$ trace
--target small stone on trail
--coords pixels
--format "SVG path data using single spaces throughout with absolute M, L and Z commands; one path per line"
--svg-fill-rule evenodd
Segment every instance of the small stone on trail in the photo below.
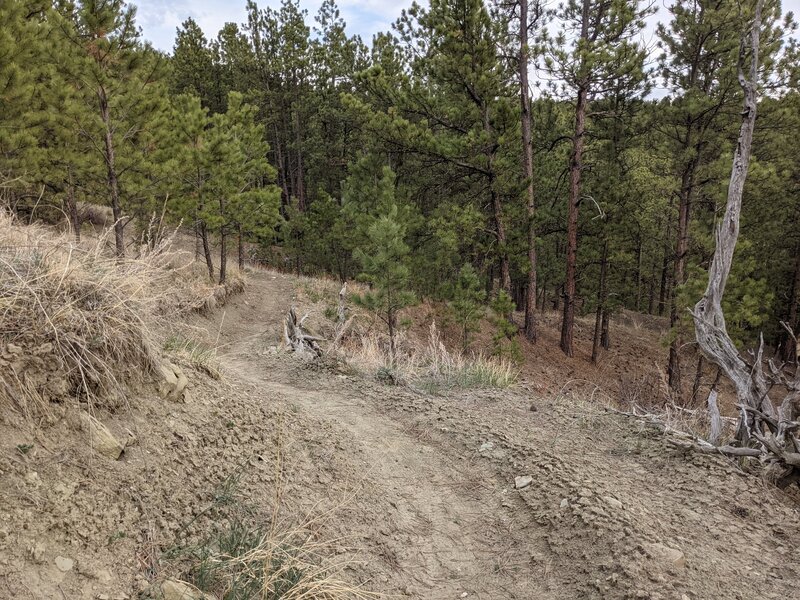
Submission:
M 531 404 L 529 408 L 530 411 L 533 412 L 537 412 L 538 410 L 537 406 L 535 404 Z
M 531 484 L 533 480 L 533 476 L 516 476 L 515 479 L 515 489 L 523 489 L 527 487 Z
M 479 448 L 479 452 L 482 452 L 490 450 L 494 448 L 494 444 L 490 441 L 485 441 L 487 442 L 482 443 L 480 447 Z
M 615 498 L 608 496 L 604 496 L 603 499 L 606 503 L 613 508 L 620 510 L 623 508 L 623 504 Z
M 115 460 L 119 459 L 124 449 L 124 445 L 117 440 L 104 424 L 88 413 L 81 411 L 81 420 L 84 431 L 88 434 L 90 444 L 97 452 L 106 457 Z
M 567 498 L 563 498 L 561 501 L 560 506 L 561 509 L 564 509 L 569 507 L 569 502 Z
M 460 596 L 461 598 L 465 598 L 469 595 L 468 594 L 467 592 L 463 592 Z
M 61 571 L 65 573 L 71 570 L 74 566 L 74 562 L 72 559 L 60 556 L 56 556 L 55 561 L 56 567 Z

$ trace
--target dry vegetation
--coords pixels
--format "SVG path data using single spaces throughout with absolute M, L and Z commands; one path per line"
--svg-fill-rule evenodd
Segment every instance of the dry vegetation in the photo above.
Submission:
M 214 291 L 181 263 L 179 255 L 169 250 L 169 239 L 153 247 L 141 246 L 136 258 L 116 260 L 107 253 L 105 235 L 79 245 L 68 235 L 57 235 L 40 226 L 16 226 L 12 217 L 4 213 L 0 217 L 0 234 L 6 243 L 0 254 L 0 342 L 4 351 L 0 367 L 1 397 L 27 416 L 46 410 L 49 402 L 76 398 L 93 406 L 99 401 L 112 408 L 125 400 L 119 389 L 122 383 L 145 378 L 154 366 L 159 346 L 151 325 L 172 319 L 178 313 L 202 307 Z
M 518 381 L 519 369 L 512 361 L 492 356 L 481 350 L 462 352 L 451 349 L 455 344 L 449 343 L 437 325 L 437 317 L 446 322 L 447 314 L 428 302 L 406 310 L 405 327 L 397 334 L 396 343 L 398 352 L 394 365 L 390 360 L 388 335 L 382 322 L 373 315 L 349 302 L 346 307 L 347 321 L 340 337 L 337 330 L 337 300 L 341 285 L 334 280 L 297 277 L 297 288 L 304 311 L 311 315 L 311 322 L 323 323 L 323 332 L 329 341 L 339 340 L 327 345 L 330 353 L 344 360 L 358 371 L 388 383 L 403 384 L 431 393 L 458 388 L 506 388 Z M 362 293 L 365 289 L 358 284 L 348 283 L 349 294 Z

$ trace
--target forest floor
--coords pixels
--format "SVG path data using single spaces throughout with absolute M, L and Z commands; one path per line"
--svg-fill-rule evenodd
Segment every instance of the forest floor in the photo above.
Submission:
M 307 302 L 300 279 L 267 271 L 251 272 L 246 291 L 207 316 L 194 315 L 183 327 L 217 349 L 221 380 L 190 369 L 190 397 L 185 404 L 168 403 L 145 389 L 128 410 L 100 416 L 113 432 L 133 439 L 119 462 L 97 458 L 79 437 L 67 411 L 54 424 L 32 429 L 10 414 L 0 419 L 0 599 L 158 597 L 150 582 L 184 573 L 174 551 L 214 529 L 221 497 L 234 498 L 255 519 L 280 516 L 289 526 L 302 520 L 318 539 L 327 540 L 345 579 L 383 597 L 507 599 L 644 598 L 668 600 L 794 598 L 800 572 L 796 559 L 800 537 L 800 505 L 796 496 L 773 488 L 724 458 L 681 453 L 648 425 L 605 409 L 586 393 L 563 393 L 567 378 L 587 379 L 585 358 L 564 359 L 553 344 L 550 359 L 559 364 L 564 379 L 534 365 L 524 369 L 520 383 L 507 390 L 451 390 L 432 395 L 382 383 L 339 362 L 303 360 L 278 350 L 283 317 L 291 304 Z M 625 371 L 623 358 L 613 368 Z

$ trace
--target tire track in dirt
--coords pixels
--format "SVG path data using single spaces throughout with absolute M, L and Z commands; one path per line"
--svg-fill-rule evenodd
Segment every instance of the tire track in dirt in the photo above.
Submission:
M 376 552 L 365 556 L 365 560 L 385 562 L 384 592 L 434 600 L 458 598 L 556 598 L 544 588 L 530 556 L 541 556 L 543 540 L 535 523 L 524 521 L 525 510 L 509 512 L 510 502 L 522 504 L 517 494 L 484 463 L 470 461 L 468 456 L 447 453 L 442 447 L 426 443 L 418 432 L 409 430 L 390 415 L 379 410 L 375 401 L 359 390 L 332 389 L 321 376 L 318 381 L 303 380 L 301 388 L 275 380 L 285 380 L 259 360 L 259 337 L 247 325 L 248 307 L 258 305 L 258 315 L 270 315 L 267 339 L 274 339 L 293 294 L 290 281 L 267 274 L 256 274 L 243 301 L 236 302 L 227 318 L 229 325 L 221 334 L 230 341 L 221 357 L 226 371 L 252 386 L 265 402 L 284 402 L 323 422 L 346 440 L 345 447 L 361 474 L 379 493 L 370 506 L 359 505 L 365 511 L 350 510 L 341 525 L 344 530 L 359 531 Z

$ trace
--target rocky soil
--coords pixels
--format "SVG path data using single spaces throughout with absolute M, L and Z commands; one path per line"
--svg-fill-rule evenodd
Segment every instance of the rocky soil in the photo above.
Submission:
M 524 380 L 512 390 L 455 392 L 434 396 L 380 383 L 339 363 L 304 361 L 277 350 L 282 316 L 298 296 L 295 279 L 262 271 L 253 274 L 246 292 L 207 317 L 195 316 L 186 328 L 218 349 L 224 377 L 219 381 L 182 363 L 190 382 L 184 403 L 162 398 L 152 389 L 130 398 L 130 409 L 95 415 L 125 448 L 118 461 L 99 454 L 86 444 L 86 425 L 72 407 L 55 406 L 53 423 L 31 423 L 0 407 L 0 598 L 130 598 L 154 596 L 152 583 L 180 573 L 181 564 L 170 559 L 170 549 L 203 536 L 214 524 L 215 507 L 226 494 L 236 496 L 266 518 L 276 510 L 287 523 L 314 518 L 319 538 L 331 540 L 331 550 L 348 579 L 384 596 L 438 599 L 552 598 L 751 599 L 796 597 L 800 573 L 797 560 L 800 526 L 797 498 L 761 482 L 724 458 L 682 454 L 648 426 L 611 412 L 577 395 L 558 395 L 558 388 L 543 390 L 541 382 Z

